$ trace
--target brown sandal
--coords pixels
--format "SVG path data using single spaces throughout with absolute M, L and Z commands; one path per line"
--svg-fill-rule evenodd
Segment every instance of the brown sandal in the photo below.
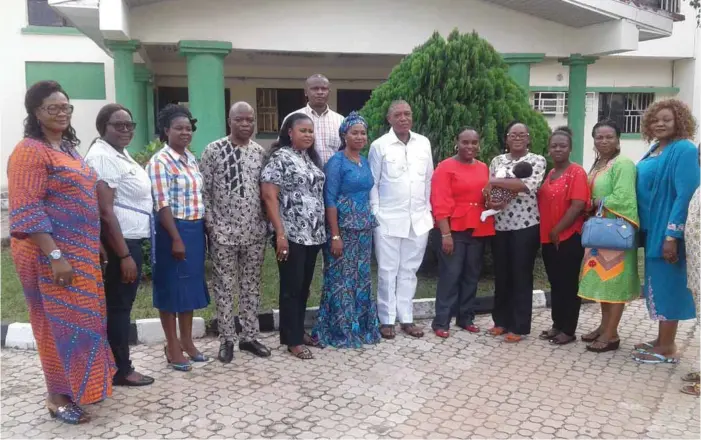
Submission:
M 312 353 L 308 348 L 304 347 L 295 353 L 292 347 L 288 347 L 288 352 L 299 359 L 306 360 L 312 359 L 313 358 L 313 354 Z
M 698 383 L 701 381 L 701 377 L 699 373 L 700 372 L 692 372 L 682 376 L 682 381 L 689 382 L 694 382 Z
M 394 339 L 396 335 L 395 330 L 393 325 L 381 325 L 380 328 L 380 333 L 383 339 Z
M 307 333 L 305 332 L 303 336 L 303 344 L 307 346 L 313 347 L 317 347 L 320 345 L 318 341 Z
M 618 350 L 620 346 L 620 339 L 613 340 L 609 341 L 603 341 L 597 339 L 591 343 L 586 346 L 586 350 L 591 352 L 598 353 L 605 353 L 605 352 Z
M 419 327 L 412 323 L 406 323 L 408 324 L 403 324 L 401 325 L 401 329 L 408 335 L 416 338 L 420 338 L 424 336 L 424 334 L 423 330 Z
M 554 345 L 566 345 L 570 343 L 576 342 L 576 337 L 572 335 L 568 335 L 564 333 L 560 333 L 548 341 Z
M 699 397 L 701 391 L 701 387 L 700 384 L 696 383 L 696 384 L 684 386 L 680 390 L 682 393 L 690 395 L 697 397 Z
M 554 328 L 550 329 L 542 332 L 539 337 L 542 340 L 550 340 L 558 336 L 561 332 Z
M 581 340 L 584 342 L 591 343 L 595 342 L 599 337 L 601 333 L 598 329 L 581 336 Z
M 512 333 L 508 333 L 504 338 L 504 342 L 511 343 L 516 343 L 521 341 L 523 336 Z
M 500 336 L 506 333 L 506 329 L 502 327 L 495 326 L 486 331 L 488 332 L 487 333 L 492 336 Z

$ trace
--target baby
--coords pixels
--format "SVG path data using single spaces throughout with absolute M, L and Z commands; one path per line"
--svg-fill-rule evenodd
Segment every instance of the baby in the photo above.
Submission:
M 523 179 L 531 176 L 533 171 L 531 164 L 524 161 L 516 164 L 512 169 L 510 175 L 503 169 L 498 171 L 495 176 L 497 178 L 514 178 Z M 495 203 L 508 203 L 518 195 L 515 192 L 494 186 L 490 188 L 489 196 L 489 200 Z M 485 222 L 487 218 L 500 212 L 500 210 L 488 209 L 481 214 L 481 221 Z

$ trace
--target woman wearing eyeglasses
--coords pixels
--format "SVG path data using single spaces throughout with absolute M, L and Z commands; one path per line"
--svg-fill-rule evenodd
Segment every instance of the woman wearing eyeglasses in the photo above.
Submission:
M 41 81 L 30 87 L 25 96 L 26 117 L 24 128 L 24 138 L 13 150 L 8 163 L 9 213 L 12 254 L 25 296 L 47 388 L 46 406 L 51 416 L 65 423 L 76 424 L 88 422 L 91 416 L 79 406 L 98 402 L 111 395 L 114 360 L 107 340 L 105 324 L 106 313 L 99 256 L 100 217 L 95 189 L 97 175 L 84 161 L 76 149 L 79 141 L 71 124 L 73 108 L 65 91 L 54 81 Z
M 97 191 L 102 229 L 101 239 L 107 255 L 104 272 L 104 284 L 107 307 L 107 335 L 118 369 L 112 384 L 119 386 L 137 386 L 150 385 L 154 380 L 135 371 L 130 361 L 128 344 L 130 325 L 130 315 L 139 285 L 143 260 L 142 243 L 151 236 L 150 217 L 153 205 L 150 179 L 147 173 L 130 155 L 126 148 L 132 139 L 136 125 L 129 110 L 118 104 L 108 104 L 99 111 L 96 120 L 96 127 L 100 137 L 94 141 L 84 160 L 98 173 Z
M 546 167 L 546 158 L 530 152 L 530 139 L 528 127 L 521 122 L 513 122 L 506 127 L 506 139 L 507 153 L 493 158 L 490 167 L 490 186 L 518 193 L 517 197 L 508 202 L 497 204 L 490 202 L 490 208 L 501 211 L 495 215 L 496 236 L 493 240 L 493 248 L 495 280 L 495 292 L 493 316 L 494 326 L 487 332 L 493 336 L 505 335 L 505 342 L 518 342 L 531 331 L 533 276 L 533 272 L 537 251 L 540 246 L 540 219 L 537 201 L 537 191 L 543 180 Z M 527 161 L 533 169 L 531 176 L 523 179 L 513 178 L 512 170 L 516 164 Z M 496 175 L 506 175 L 508 178 L 497 178 Z

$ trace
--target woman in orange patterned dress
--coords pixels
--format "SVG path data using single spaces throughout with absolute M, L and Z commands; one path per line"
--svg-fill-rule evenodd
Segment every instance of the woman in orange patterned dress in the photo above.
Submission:
M 51 415 L 66 423 L 77 424 L 89 421 L 91 417 L 78 405 L 98 402 L 111 395 L 114 363 L 106 335 L 106 310 L 99 256 L 100 223 L 95 186 L 97 179 L 96 173 L 86 164 L 75 149 L 79 142 L 70 123 L 73 108 L 61 86 L 53 81 L 43 81 L 33 85 L 26 93 L 25 106 L 27 113 L 23 140 L 15 147 L 8 164 L 11 245 L 13 258 L 24 292 L 48 390 L 46 405 Z

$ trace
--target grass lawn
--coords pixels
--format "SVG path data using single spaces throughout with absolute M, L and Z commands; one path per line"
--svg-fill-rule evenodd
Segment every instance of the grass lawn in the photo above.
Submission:
M 2 288 L 0 298 L 1 318 L 3 322 L 28 322 L 28 314 L 21 286 L 18 279 L 11 256 L 9 248 L 2 248 L 1 260 Z M 263 268 L 262 283 L 262 297 L 260 310 L 267 311 L 277 307 L 279 282 L 278 271 L 273 251 L 268 246 Z M 157 312 L 152 306 L 150 282 L 144 282 L 140 288 L 132 312 L 132 319 L 153 318 L 158 316 Z M 416 298 L 430 298 L 435 297 L 437 278 L 420 275 L 416 294 Z M 319 257 L 312 286 L 312 292 L 308 306 L 318 306 L 322 282 L 321 257 Z M 535 278 L 535 289 L 549 289 L 548 284 L 540 258 L 536 263 Z M 478 291 L 478 296 L 491 296 L 493 292 L 493 279 L 482 279 L 479 284 Z M 215 316 L 214 301 L 209 307 L 195 312 L 195 316 L 202 316 L 207 320 Z M 373 266 L 373 284 L 376 280 L 375 268 Z

